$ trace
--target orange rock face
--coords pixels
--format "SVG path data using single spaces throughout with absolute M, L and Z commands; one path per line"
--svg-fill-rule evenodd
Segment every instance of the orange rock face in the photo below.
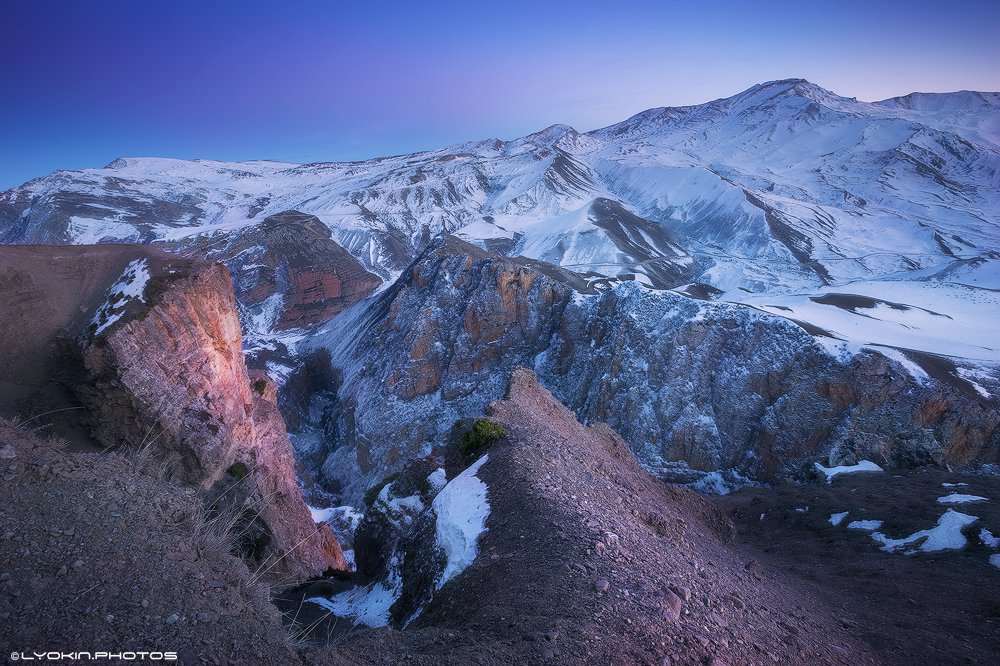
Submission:
M 168 458 L 178 480 L 220 496 L 226 486 L 241 485 L 240 501 L 257 512 L 267 538 L 258 557 L 262 570 L 277 576 L 310 577 L 330 568 L 346 568 L 338 543 L 325 525 L 321 530 L 313 522 L 296 483 L 294 460 L 283 420 L 276 407 L 274 385 L 262 376 L 250 377 L 242 353 L 241 332 L 230 278 L 225 266 L 197 262 L 191 272 L 153 276 L 157 297 L 137 316 L 126 318 L 97 338 L 89 337 L 84 343 L 83 360 L 94 381 L 79 393 L 91 410 L 95 437 L 107 447 L 126 441 L 135 446 L 153 446 L 172 455 Z
M 371 294 L 381 283 L 381 279 L 368 271 L 348 252 L 331 238 L 330 231 L 314 216 L 292 211 L 270 216 L 260 224 L 225 238 L 224 247 L 218 248 L 210 241 L 178 248 L 186 253 L 209 257 L 226 263 L 237 277 L 237 292 L 243 304 L 252 307 L 258 306 L 275 294 L 281 295 L 281 306 L 275 326 L 280 329 L 308 326 L 327 321 L 345 308 Z

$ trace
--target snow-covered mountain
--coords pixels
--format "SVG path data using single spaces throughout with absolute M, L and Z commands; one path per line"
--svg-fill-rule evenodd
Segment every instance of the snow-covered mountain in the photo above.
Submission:
M 57 172 L 0 194 L 0 239 L 16 243 L 164 242 L 183 248 L 214 236 L 253 228 L 269 216 L 292 209 L 314 215 L 331 231 L 333 239 L 384 280 L 394 279 L 436 233 L 449 232 L 494 252 L 542 260 L 579 273 L 599 286 L 624 279 L 745 304 L 822 327 L 832 338 L 891 345 L 900 333 L 905 346 L 984 360 L 1000 360 L 996 337 L 980 315 L 1000 313 L 1000 236 L 1000 93 L 916 94 L 869 104 L 844 98 L 800 79 L 761 84 L 733 97 L 695 106 L 651 109 L 618 124 L 584 134 L 559 125 L 519 139 L 478 141 L 428 152 L 349 163 L 292 164 L 263 161 L 236 163 L 137 158 L 118 159 L 102 169 Z M 829 293 L 855 294 L 869 298 L 861 308 L 846 307 Z

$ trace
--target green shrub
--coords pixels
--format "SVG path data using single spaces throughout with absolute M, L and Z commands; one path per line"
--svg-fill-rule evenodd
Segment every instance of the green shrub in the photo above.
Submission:
M 508 436 L 507 429 L 495 422 L 485 418 L 476 420 L 473 425 L 464 435 L 459 446 L 459 452 L 465 460 L 479 455 L 481 450 Z
M 267 381 L 262 378 L 258 378 L 253 384 L 253 389 L 258 395 L 263 396 L 267 387 Z
M 238 481 L 242 481 L 249 473 L 249 469 L 245 463 L 241 462 L 236 462 L 227 469 L 227 473 L 237 479 Z

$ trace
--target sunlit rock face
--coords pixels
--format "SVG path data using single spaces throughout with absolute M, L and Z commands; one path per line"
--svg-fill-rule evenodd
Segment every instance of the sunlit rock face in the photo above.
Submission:
M 249 375 L 242 350 L 242 336 L 231 281 L 224 265 L 187 259 L 139 246 L 100 246 L 96 247 L 14 247 L 0 251 L 0 272 L 12 279 L 0 286 L 3 302 L 20 303 L 19 311 L 36 310 L 40 317 L 25 317 L 19 348 L 26 359 L 45 359 L 33 368 L 16 360 L 13 374 L 4 377 L 4 395 L 34 391 L 44 397 L 47 385 L 58 383 L 80 400 L 65 410 L 79 420 L 81 413 L 93 441 L 102 446 L 147 450 L 173 481 L 202 491 L 214 509 L 229 509 L 257 533 L 251 558 L 270 576 L 305 577 L 345 565 L 339 546 L 328 528 L 316 529 L 296 483 L 294 457 L 277 407 L 274 383 L 261 374 Z

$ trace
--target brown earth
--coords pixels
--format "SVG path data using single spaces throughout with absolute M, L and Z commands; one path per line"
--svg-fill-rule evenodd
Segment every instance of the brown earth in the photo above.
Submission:
M 486 413 L 509 429 L 509 437 L 487 449 L 489 458 L 478 474 L 487 486 L 491 510 L 476 560 L 437 594 L 423 613 L 405 632 L 390 628 L 357 630 L 336 648 L 350 663 L 493 664 L 523 663 L 600 664 L 875 664 L 873 654 L 844 627 L 820 596 L 797 589 L 732 542 L 732 524 L 710 502 L 690 492 L 660 483 L 641 470 L 623 440 L 603 424 L 584 427 L 537 382 L 532 372 L 516 372 L 506 400 L 491 405 Z M 310 652 L 309 663 L 322 663 L 322 652 Z M 450 463 L 449 478 L 460 469 Z
M 269 602 L 269 586 L 229 551 L 233 544 L 224 520 L 212 522 L 195 490 L 166 481 L 154 457 L 133 453 L 76 453 L 67 451 L 64 443 L 0 419 L 0 471 L 5 479 L 0 486 L 0 653 L 61 650 L 167 650 L 181 653 L 181 664 L 277 664 L 295 661 L 294 642 L 283 630 L 280 615 Z
M 737 539 L 748 546 L 763 565 L 806 593 L 822 597 L 833 607 L 838 622 L 871 647 L 882 664 L 994 664 L 1000 651 L 1000 569 L 989 564 L 990 549 L 977 538 L 981 528 L 1000 536 L 1000 477 L 978 476 L 927 467 L 904 472 L 841 475 L 828 484 L 821 482 L 764 489 L 748 488 L 713 501 L 726 510 L 737 526 Z M 933 527 L 948 507 L 980 519 L 964 531 L 969 544 L 961 551 L 922 552 L 909 556 L 881 551 L 866 531 L 845 527 L 854 520 L 884 520 L 878 531 L 896 539 Z M 954 492 L 985 497 L 990 501 L 951 505 L 939 504 L 936 499 Z M 828 522 L 832 513 L 850 512 L 839 527 Z M 968 483 L 964 486 L 944 487 L 942 483 Z

